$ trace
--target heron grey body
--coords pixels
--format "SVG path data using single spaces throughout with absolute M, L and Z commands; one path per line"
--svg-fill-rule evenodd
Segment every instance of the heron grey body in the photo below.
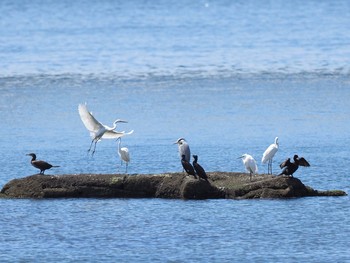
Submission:
M 190 153 L 190 148 L 187 142 L 184 138 L 180 138 L 173 144 L 177 144 L 178 146 L 178 148 L 180 159 L 182 159 L 182 156 L 185 155 L 185 160 L 188 162 L 190 162 L 191 152 Z

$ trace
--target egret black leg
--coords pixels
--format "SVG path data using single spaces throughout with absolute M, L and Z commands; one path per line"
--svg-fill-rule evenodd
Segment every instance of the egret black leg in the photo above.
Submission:
M 91 149 L 92 145 L 94 141 L 95 140 L 92 140 L 89 148 L 87 152 L 89 153 Z
M 92 153 L 92 157 L 94 155 L 96 148 L 97 141 L 95 141 L 93 152 Z

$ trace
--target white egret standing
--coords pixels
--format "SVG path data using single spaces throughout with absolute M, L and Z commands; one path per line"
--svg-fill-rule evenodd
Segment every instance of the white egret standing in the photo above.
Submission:
M 90 152 L 93 143 L 95 143 L 92 155 L 94 154 L 96 147 L 96 143 L 102 139 L 116 139 L 121 137 L 125 135 L 129 135 L 133 133 L 133 130 L 128 133 L 115 131 L 117 123 L 121 122 L 126 123 L 128 122 L 123 120 L 118 119 L 114 121 L 113 126 L 114 127 L 109 127 L 105 125 L 104 125 L 95 119 L 91 112 L 88 111 L 86 104 L 79 104 L 78 109 L 80 117 L 83 123 L 89 132 L 92 139 L 88 152 Z
M 242 159 L 243 164 L 244 164 L 247 171 L 249 172 L 250 176 L 250 182 L 251 180 L 252 175 L 254 175 L 258 172 L 258 168 L 255 160 L 251 155 L 247 154 L 243 154 L 240 158 Z
M 121 166 L 123 162 L 124 161 L 126 165 L 126 174 L 127 172 L 128 164 L 130 161 L 130 156 L 128 148 L 124 147 L 121 147 L 121 137 L 120 137 L 117 139 L 118 143 L 118 155 L 120 156 L 121 162 Z
M 279 146 L 278 141 L 278 137 L 276 137 L 275 140 L 275 142 L 268 147 L 263 154 L 262 161 L 263 165 L 264 164 L 268 161 L 268 174 L 272 173 L 272 160 L 274 156 L 278 150 Z
M 185 160 L 188 162 L 190 162 L 190 157 L 191 157 L 189 145 L 188 144 L 184 138 L 180 138 L 173 144 L 178 144 L 179 155 L 181 160 L 182 160 L 182 155 L 185 155 Z

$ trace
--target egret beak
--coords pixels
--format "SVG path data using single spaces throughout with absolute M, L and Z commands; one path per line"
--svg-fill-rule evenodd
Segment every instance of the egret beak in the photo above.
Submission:
M 117 121 L 116 119 L 116 123 L 120 123 L 118 122 L 124 123 L 128 123 L 128 121 L 118 119 Z
M 236 159 L 241 159 L 245 156 L 241 156 Z

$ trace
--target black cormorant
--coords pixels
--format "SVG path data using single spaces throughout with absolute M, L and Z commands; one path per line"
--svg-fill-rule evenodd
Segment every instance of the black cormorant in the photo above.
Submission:
M 198 176 L 208 182 L 208 177 L 205 171 L 202 167 L 202 166 L 197 163 L 198 159 L 198 156 L 197 155 L 193 155 L 194 160 L 193 162 L 193 166 Z
M 282 163 L 280 165 L 280 169 L 284 168 L 280 174 L 278 175 L 289 175 L 293 177 L 294 172 L 298 169 L 299 166 L 302 166 L 309 167 L 310 165 L 303 157 L 299 158 L 298 155 L 294 155 L 293 160 L 295 161 L 291 163 L 290 158 L 289 158 Z
M 31 156 L 32 156 L 31 163 L 34 167 L 40 169 L 40 174 L 44 174 L 44 171 L 53 167 L 60 167 L 58 166 L 54 166 L 44 161 L 40 160 L 36 160 L 36 154 L 32 153 L 26 155 Z

